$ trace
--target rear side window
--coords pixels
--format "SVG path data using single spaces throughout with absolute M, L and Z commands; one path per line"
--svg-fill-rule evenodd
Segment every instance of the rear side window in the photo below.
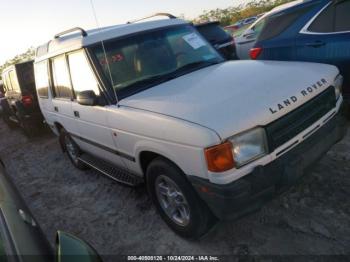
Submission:
M 328 7 L 315 19 L 315 20 L 310 26 L 308 30 L 312 32 L 324 33 L 331 32 L 333 31 L 334 25 L 333 20 L 334 22 L 334 14 L 335 16 L 334 10 L 334 6 L 332 5 Z
M 43 61 L 38 63 L 35 65 L 35 79 L 37 92 L 39 97 L 42 98 L 48 98 L 48 90 L 49 86 L 48 73 L 48 66 L 47 61 Z
M 14 91 L 19 91 L 20 93 L 20 89 L 18 81 L 16 74 L 17 73 L 13 70 L 9 72 L 9 79 L 11 83 L 11 85 Z
M 345 0 L 337 3 L 338 4 L 333 4 L 327 7 L 312 23 L 308 29 L 308 31 L 319 33 L 328 33 L 339 32 L 350 31 L 350 0 Z
M 348 0 L 341 2 L 335 6 L 335 26 L 334 31 L 337 32 L 350 31 L 350 1 Z
M 308 6 L 307 7 L 301 8 L 295 11 L 289 12 L 288 13 L 284 12 L 273 15 L 269 17 L 266 17 L 266 20 L 259 36 L 258 37 L 258 41 L 262 41 L 274 38 L 282 33 L 290 26 L 299 18 L 311 9 L 312 7 Z
M 71 98 L 72 96 L 70 80 L 69 72 L 67 67 L 65 55 L 64 55 L 57 57 L 52 60 L 52 74 L 54 86 L 55 97 L 60 98 Z
M 210 43 L 215 43 L 227 40 L 231 38 L 225 30 L 218 25 L 216 24 L 211 24 L 213 25 L 208 25 L 198 26 L 197 29 Z
M 69 65 L 71 76 L 72 83 L 75 94 L 78 95 L 82 91 L 92 90 L 98 97 L 100 94 L 100 90 L 99 92 L 98 84 L 90 67 L 83 51 L 78 51 L 68 55 Z

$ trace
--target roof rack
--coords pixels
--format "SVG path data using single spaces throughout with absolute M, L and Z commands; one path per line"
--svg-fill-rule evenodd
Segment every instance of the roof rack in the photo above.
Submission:
M 169 18 L 170 19 L 177 19 L 177 17 L 171 14 L 167 13 L 156 13 L 156 14 L 143 18 L 130 21 L 127 22 L 127 24 L 135 23 L 141 21 L 151 18 L 159 16 L 165 16 Z
M 72 28 L 62 32 L 55 35 L 54 38 L 57 39 L 64 35 L 77 31 L 81 31 L 80 32 L 82 36 L 82 37 L 86 37 L 87 36 L 87 32 L 83 29 L 79 27 L 74 27 L 76 28 Z

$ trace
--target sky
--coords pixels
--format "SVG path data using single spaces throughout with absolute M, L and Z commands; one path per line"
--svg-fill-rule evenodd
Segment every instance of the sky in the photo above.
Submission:
M 167 12 L 178 16 L 183 15 L 187 18 L 195 18 L 205 10 L 235 6 L 249 1 L 246 0 L 127 0 L 123 1 L 115 0 L 29 0 L 0 0 L 1 11 L 0 16 L 0 66 L 7 60 L 12 58 L 16 55 L 24 52 L 31 46 L 36 47 L 52 39 L 55 34 L 70 28 L 79 26 L 85 29 L 97 28 L 96 21 L 93 14 L 92 2 L 96 12 L 99 25 L 104 26 L 123 23 L 158 12 Z

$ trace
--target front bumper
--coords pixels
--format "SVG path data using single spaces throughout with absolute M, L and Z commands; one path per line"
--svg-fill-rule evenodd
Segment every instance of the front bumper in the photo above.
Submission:
M 346 135 L 347 125 L 344 115 L 344 110 L 340 110 L 332 119 L 307 139 L 303 142 L 279 158 L 265 166 L 258 166 L 249 174 L 238 180 L 226 185 L 219 185 L 211 183 L 207 180 L 192 176 L 188 177 L 201 198 L 205 201 L 213 213 L 220 219 L 233 219 L 242 216 L 259 208 L 268 200 L 274 196 L 284 191 L 297 182 L 301 176 L 327 152 L 332 146 L 338 142 Z

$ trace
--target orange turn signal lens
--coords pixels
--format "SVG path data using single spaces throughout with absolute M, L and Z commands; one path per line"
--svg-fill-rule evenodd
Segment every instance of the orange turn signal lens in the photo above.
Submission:
M 232 152 L 232 144 L 229 142 L 225 142 L 225 143 L 212 147 L 205 149 L 205 155 L 208 167 L 208 170 L 212 172 L 223 172 L 232 169 L 235 165 Z

